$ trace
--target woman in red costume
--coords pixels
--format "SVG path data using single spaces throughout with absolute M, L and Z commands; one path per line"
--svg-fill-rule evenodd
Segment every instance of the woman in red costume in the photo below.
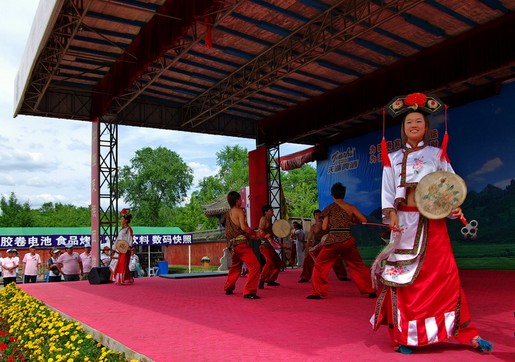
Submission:
M 401 128 L 401 136 L 404 147 L 388 155 L 384 138 L 382 142 L 383 169 L 382 188 L 382 208 L 384 221 L 392 231 L 388 248 L 389 252 L 381 253 L 373 266 L 382 265 L 377 276 L 384 287 L 377 301 L 375 311 L 371 321 L 375 330 L 381 325 L 388 326 L 391 339 L 397 352 L 408 354 L 413 352 L 412 348 L 437 343 L 454 336 L 460 343 L 470 343 L 480 351 L 488 352 L 492 350 L 492 345 L 479 337 L 478 331 L 471 321 L 467 300 L 463 292 L 446 225 L 445 219 L 434 220 L 428 219 L 419 213 L 415 201 L 415 191 L 418 183 L 425 175 L 438 171 L 454 172 L 446 156 L 447 133 L 444 137 L 442 149 L 428 145 L 429 125 L 424 113 L 435 114 L 445 107 L 437 97 L 416 93 L 403 97 L 397 97 L 388 104 L 387 110 L 393 117 L 407 112 Z M 463 216 L 461 209 L 457 208 L 448 216 L 455 219 Z
M 129 285 L 134 283 L 133 277 L 129 269 L 130 255 L 129 251 L 133 243 L 133 231 L 130 225 L 132 217 L 128 209 L 123 209 L 121 213 L 122 215 L 121 220 L 122 228 L 119 232 L 117 238 L 117 243 L 122 240 L 128 243 L 128 249 L 124 254 L 118 251 L 115 243 L 115 252 L 112 259 L 117 261 L 111 273 L 111 280 L 118 285 Z

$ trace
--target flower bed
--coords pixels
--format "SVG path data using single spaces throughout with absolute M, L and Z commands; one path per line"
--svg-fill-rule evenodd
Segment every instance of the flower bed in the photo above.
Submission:
M 124 361 L 128 361 L 123 353 L 111 351 L 94 340 L 91 335 L 85 332 L 79 323 L 64 319 L 56 312 L 51 310 L 43 303 L 27 294 L 12 283 L 0 290 L 0 335 L 0 361 L 38 361 L 53 362 L 64 361 L 68 362 L 75 361 Z

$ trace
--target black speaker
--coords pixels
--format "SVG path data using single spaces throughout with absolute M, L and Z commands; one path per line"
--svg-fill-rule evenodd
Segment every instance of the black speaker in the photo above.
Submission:
M 88 280 L 90 284 L 102 284 L 109 283 L 111 282 L 110 277 L 110 271 L 109 267 L 95 267 L 90 271 L 88 276 Z

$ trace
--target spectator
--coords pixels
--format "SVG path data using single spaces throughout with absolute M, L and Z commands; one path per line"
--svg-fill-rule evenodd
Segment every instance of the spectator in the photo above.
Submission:
M 14 251 L 14 255 L 13 256 L 18 266 L 19 266 L 20 262 L 19 258 L 19 254 L 16 249 L 13 248 L 12 250 Z M 16 278 L 18 278 L 19 271 L 19 267 L 17 267 L 16 270 Z
M 41 259 L 40 255 L 36 253 L 36 247 L 32 244 L 29 249 L 29 253 L 25 254 L 22 261 L 22 275 L 24 283 L 36 283 L 38 275 L 41 275 Z
M 17 251 L 14 249 L 7 249 L 7 257 L 2 259 L 2 274 L 4 287 L 11 283 L 16 283 L 16 272 L 18 268 L 18 262 L 15 255 Z
M 89 273 L 93 267 L 93 264 L 91 250 L 91 245 L 89 244 L 85 244 L 84 246 L 85 250 L 84 252 L 80 254 L 81 262 L 82 260 L 83 270 L 83 274 L 81 279 L 83 280 L 87 280 L 89 275 Z
M 104 247 L 100 256 L 101 264 L 101 266 L 105 267 L 109 267 L 111 262 L 111 250 L 109 246 L 104 246 Z
M 134 278 L 137 278 L 142 276 L 141 269 L 139 262 L 139 258 L 137 254 L 136 253 L 136 249 L 137 248 L 133 247 L 130 249 L 131 257 L 130 255 L 129 269 L 131 273 Z
M 62 281 L 61 275 L 57 266 L 57 260 L 61 253 L 61 250 L 57 249 L 55 249 L 50 251 L 50 255 L 51 255 L 50 259 L 48 261 L 48 282 L 58 282 Z
M 58 257 L 57 264 L 60 273 L 64 276 L 64 281 L 79 281 L 81 276 L 83 275 L 83 267 L 81 259 L 79 254 L 74 251 L 74 245 L 70 243 L 65 246 L 65 253 L 64 253 Z
M 304 260 L 305 238 L 305 234 L 301 223 L 297 222 L 293 222 L 293 226 L 294 230 L 293 229 L 294 238 L 296 253 L 296 267 L 302 268 L 303 266 Z

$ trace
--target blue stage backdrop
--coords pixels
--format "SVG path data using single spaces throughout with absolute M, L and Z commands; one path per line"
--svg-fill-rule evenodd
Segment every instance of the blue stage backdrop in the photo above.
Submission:
M 448 130 L 450 138 L 448 152 L 454 171 L 465 180 L 469 193 L 467 198 L 476 201 L 478 195 L 488 192 L 488 199 L 496 200 L 496 195 L 509 204 L 507 208 L 515 211 L 515 185 L 512 181 L 515 177 L 515 153 L 513 147 L 515 136 L 515 82 L 503 86 L 498 95 L 462 106 L 448 111 Z M 345 141 L 328 149 L 328 159 L 317 163 L 317 175 L 320 207 L 324 208 L 331 203 L 330 188 L 336 182 L 342 182 L 347 188 L 346 200 L 356 205 L 366 215 L 381 207 L 380 193 L 382 170 L 379 144 L 383 133 L 379 131 Z M 442 139 L 444 117 L 443 113 L 430 118 L 431 143 L 438 146 Z M 400 148 L 400 125 L 386 129 L 386 138 L 392 150 Z

